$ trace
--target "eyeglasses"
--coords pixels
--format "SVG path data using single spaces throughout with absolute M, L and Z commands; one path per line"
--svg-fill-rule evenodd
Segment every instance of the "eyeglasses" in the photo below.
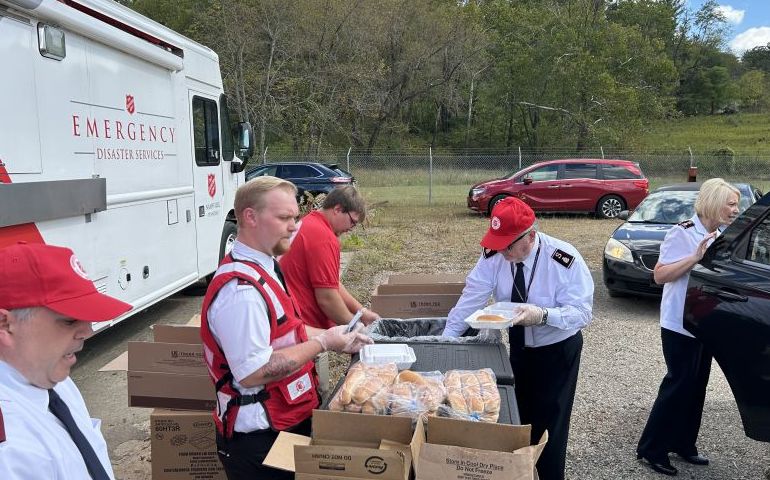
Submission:
M 353 227 L 357 226 L 358 222 L 358 221 L 354 219 L 349 211 L 347 212 L 346 212 L 350 220 L 352 227 Z
M 506 251 L 510 252 L 514 247 L 514 245 L 522 239 L 528 234 L 532 231 L 532 228 L 530 227 L 521 234 L 507 247 L 506 246 Z

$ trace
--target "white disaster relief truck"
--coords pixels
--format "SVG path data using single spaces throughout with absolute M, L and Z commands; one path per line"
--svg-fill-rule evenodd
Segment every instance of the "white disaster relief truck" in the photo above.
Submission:
M 235 237 L 234 192 L 244 181 L 243 168 L 253 149 L 253 132 L 248 122 L 231 125 L 216 53 L 110 0 L 0 0 L 0 203 L 0 247 L 24 241 L 71 247 L 98 290 L 132 304 L 133 310 L 115 321 L 95 325 L 95 329 L 103 329 L 211 274 Z

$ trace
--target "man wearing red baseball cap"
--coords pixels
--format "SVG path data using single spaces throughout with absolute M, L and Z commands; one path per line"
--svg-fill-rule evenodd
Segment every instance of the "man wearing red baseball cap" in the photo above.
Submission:
M 509 197 L 498 202 L 492 210 L 489 229 L 481 241 L 483 251 L 476 265 L 466 278 L 466 285 L 456 306 L 450 311 L 443 335 L 455 337 L 463 334 L 468 327 L 464 320 L 477 310 L 485 308 L 491 295 L 495 301 L 518 303 L 512 310 L 513 326 L 509 329 L 510 359 L 514 374 L 517 400 L 522 424 L 532 424 L 532 440 L 538 442 L 544 431 L 549 431 L 549 440 L 537 463 L 539 477 L 543 480 L 560 480 L 564 478 L 565 460 L 570 418 L 576 386 L 583 340 L 581 330 L 591 322 L 594 284 L 586 264 L 577 250 L 572 245 L 537 231 L 538 226 L 533 210 L 520 199 Z
M 54 478 L 105 480 L 114 478 L 105 441 L 99 429 L 100 422 L 90 417 L 81 394 L 69 376 L 71 368 L 76 362 L 76 354 L 93 333 L 91 322 L 110 320 L 130 311 L 131 305 L 97 292 L 71 249 L 39 244 L 20 244 L 0 249 L 0 477 L 4 480 Z

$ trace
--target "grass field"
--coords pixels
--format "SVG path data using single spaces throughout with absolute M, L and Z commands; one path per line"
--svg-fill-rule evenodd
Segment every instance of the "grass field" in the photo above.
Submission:
M 650 152 L 661 152 L 665 153 L 686 151 L 689 145 L 695 153 L 705 153 L 728 147 L 732 149 L 737 155 L 770 154 L 770 114 L 765 113 L 759 114 L 741 113 L 739 114 L 690 117 L 663 121 L 651 127 L 648 132 L 641 135 L 635 150 Z

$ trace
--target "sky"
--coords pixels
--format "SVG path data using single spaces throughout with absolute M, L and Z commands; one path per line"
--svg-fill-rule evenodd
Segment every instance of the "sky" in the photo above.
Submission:
M 717 0 L 721 11 L 725 17 L 731 30 L 727 42 L 727 47 L 734 53 L 739 56 L 745 51 L 757 46 L 770 44 L 770 0 Z M 702 6 L 705 0 L 688 0 L 689 9 L 695 11 Z

